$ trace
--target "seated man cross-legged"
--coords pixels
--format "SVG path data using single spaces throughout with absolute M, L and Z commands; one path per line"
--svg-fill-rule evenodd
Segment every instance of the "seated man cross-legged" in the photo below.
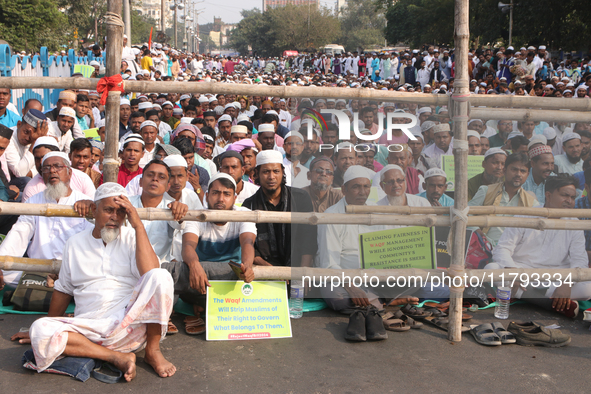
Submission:
M 257 232 L 255 223 L 247 222 L 230 222 L 220 223 L 191 221 L 185 224 L 182 240 L 182 261 L 173 260 L 163 265 L 171 274 L 174 279 L 175 287 L 175 294 L 179 295 L 182 300 L 193 305 L 196 318 L 189 318 L 185 319 L 187 333 L 193 335 L 204 333 L 204 323 L 199 314 L 204 311 L 206 290 L 209 285 L 209 280 L 238 280 L 231 267 L 226 263 L 232 260 L 241 264 L 242 272 L 240 279 L 250 282 L 254 279 L 252 267 L 255 254 L 254 245 Z M 236 183 L 233 177 L 225 173 L 220 172 L 211 178 L 206 195 L 206 201 L 210 210 L 225 211 L 249 211 L 245 208 L 235 206 L 236 194 Z
M 66 243 L 59 278 L 56 282 L 48 316 L 36 320 L 32 325 L 29 333 L 20 333 L 13 336 L 13 340 L 21 339 L 22 343 L 30 336 L 38 371 L 45 371 L 59 356 L 87 357 L 109 362 L 122 371 L 126 380 L 131 381 L 136 375 L 136 357 L 133 352 L 146 348 L 144 360 L 151 365 L 160 377 L 171 377 L 177 369 L 161 353 L 159 343 L 166 335 L 167 325 L 173 306 L 173 282 L 169 273 L 162 269 L 138 213 L 127 198 L 124 188 L 120 185 L 108 182 L 100 186 L 95 195 L 93 210 L 95 226 L 72 236 Z M 76 302 L 75 317 L 71 318 L 63 317 L 72 298 Z M 122 226 L 126 218 L 132 227 Z

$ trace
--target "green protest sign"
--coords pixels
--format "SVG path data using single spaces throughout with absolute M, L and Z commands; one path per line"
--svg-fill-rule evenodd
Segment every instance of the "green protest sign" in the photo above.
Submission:
M 446 173 L 447 179 L 447 191 L 455 191 L 455 169 L 454 156 L 446 155 L 448 156 L 442 156 L 442 170 Z M 468 174 L 468 180 L 484 171 L 482 164 L 484 156 L 480 155 L 478 156 L 468 156 L 467 168 Z
M 210 281 L 211 286 L 207 290 L 206 323 L 206 340 L 239 340 L 277 338 L 292 337 L 289 314 L 286 281 L 270 281 L 246 283 L 242 281 Z
M 398 269 L 405 268 L 432 269 L 436 267 L 436 253 L 434 245 L 434 233 L 432 228 L 416 226 L 360 234 L 359 242 L 360 244 L 360 256 L 363 269 L 382 269 L 387 268 Z

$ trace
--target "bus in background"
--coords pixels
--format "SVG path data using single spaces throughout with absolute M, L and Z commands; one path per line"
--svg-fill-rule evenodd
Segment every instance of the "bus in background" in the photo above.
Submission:
M 342 54 L 346 51 L 342 45 L 333 44 L 329 44 L 325 46 L 320 48 L 319 47 L 319 51 L 328 55 Z

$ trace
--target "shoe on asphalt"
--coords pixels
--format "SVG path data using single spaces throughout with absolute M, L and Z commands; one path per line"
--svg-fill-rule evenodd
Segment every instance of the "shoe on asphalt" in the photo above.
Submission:
M 363 342 L 367 340 L 366 335 L 366 320 L 365 311 L 361 310 L 356 310 L 351 314 L 349 318 L 349 322 L 346 333 L 345 339 L 351 341 Z
M 524 346 L 562 347 L 570 343 L 571 339 L 570 335 L 563 333 L 557 329 L 547 329 L 541 325 L 535 322 L 511 322 L 506 330 L 513 334 L 517 340 L 517 344 Z
M 365 322 L 366 320 L 366 332 L 367 340 L 374 341 L 387 339 L 388 335 L 384 326 L 383 319 L 376 308 L 369 307 L 366 313 Z

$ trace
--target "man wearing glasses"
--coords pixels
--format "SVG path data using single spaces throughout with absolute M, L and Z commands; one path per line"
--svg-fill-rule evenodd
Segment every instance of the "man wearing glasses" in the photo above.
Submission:
M 406 193 L 406 177 L 402 168 L 397 165 L 390 164 L 385 166 L 380 173 L 380 184 L 386 196 L 377 202 L 377 205 L 381 205 L 385 206 L 389 205 L 394 206 L 419 206 L 430 207 L 431 205 L 427 199 L 422 197 Z
M 334 164 L 331 159 L 325 156 L 320 156 L 311 161 L 310 165 L 310 169 L 307 175 L 310 185 L 303 188 L 310 195 L 314 208 L 314 212 L 322 213 L 329 207 L 334 205 L 344 197 L 341 191 L 332 187 L 334 176 Z

